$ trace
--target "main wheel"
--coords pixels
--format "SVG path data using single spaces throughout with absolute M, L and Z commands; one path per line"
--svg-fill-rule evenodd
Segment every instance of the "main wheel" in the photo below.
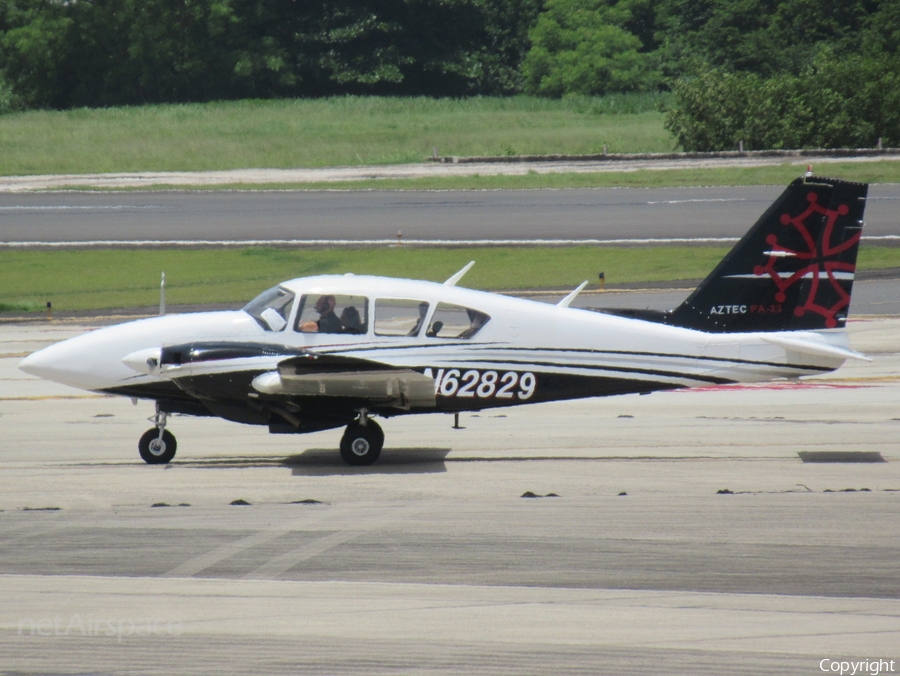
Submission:
M 364 427 L 357 420 L 348 425 L 340 443 L 340 452 L 343 459 L 348 465 L 358 466 L 371 465 L 378 459 L 384 443 L 384 434 L 380 426 L 370 418 Z
M 139 442 L 139 452 L 142 459 L 149 464 L 167 464 L 173 459 L 176 453 L 177 445 L 174 435 L 167 430 L 164 429 L 161 440 L 158 428 L 152 428 L 143 434 Z

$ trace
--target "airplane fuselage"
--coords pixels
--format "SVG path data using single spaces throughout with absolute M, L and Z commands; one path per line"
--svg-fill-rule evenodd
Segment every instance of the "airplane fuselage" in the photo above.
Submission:
M 306 332 L 295 330 L 302 305 L 296 301 L 281 330 L 275 331 L 244 311 L 165 315 L 100 329 L 43 350 L 22 362 L 25 371 L 79 388 L 141 398 L 230 402 L 228 407 L 247 411 L 223 417 L 267 425 L 268 414 L 239 404 L 248 398 L 265 400 L 266 393 L 254 390 L 252 383 L 259 375 L 277 370 L 278 362 L 303 351 L 358 359 L 425 374 L 434 380 L 435 405 L 427 408 L 430 412 L 473 410 L 555 400 L 796 377 L 823 373 L 838 367 L 844 359 L 794 352 L 766 341 L 766 334 L 714 334 L 428 282 L 360 276 L 322 276 L 293 280 L 279 286 L 297 299 L 313 299 L 326 295 L 366 299 L 365 315 L 377 318 L 378 302 L 387 299 L 429 304 L 429 311 L 415 336 L 378 335 L 375 322 L 370 320 L 364 334 Z M 170 368 L 167 373 L 140 373 L 122 361 L 129 355 L 172 345 L 201 345 L 226 341 L 231 348 L 227 355 L 216 353 Z M 472 337 L 430 336 L 424 328 L 440 303 L 477 310 L 490 318 Z M 313 393 L 296 397 L 303 407 L 354 409 L 352 402 L 325 400 Z M 846 347 L 843 331 L 807 332 L 811 340 Z M 388 415 L 423 411 L 422 406 L 405 409 L 388 406 L 382 412 Z

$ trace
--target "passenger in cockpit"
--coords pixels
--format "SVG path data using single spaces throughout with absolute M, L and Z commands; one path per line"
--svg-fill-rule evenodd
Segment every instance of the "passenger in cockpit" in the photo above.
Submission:
M 361 317 L 357 309 L 353 306 L 348 306 L 341 312 L 340 321 L 342 325 L 342 333 L 353 334 L 360 334 L 364 333 Z
M 423 324 L 429 308 L 429 302 L 421 302 L 418 306 L 419 317 L 413 329 L 406 334 L 409 336 L 416 336 L 418 335 Z

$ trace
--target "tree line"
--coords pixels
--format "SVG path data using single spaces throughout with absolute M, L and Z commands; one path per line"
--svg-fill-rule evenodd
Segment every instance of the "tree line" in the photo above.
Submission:
M 251 98 L 312 97 L 346 94 L 455 96 L 527 94 L 554 97 L 672 89 L 674 95 L 665 123 L 686 149 L 729 149 L 742 140 L 746 148 L 861 145 L 900 144 L 900 2 L 891 0 L 0 0 L 0 109 L 88 107 Z
M 280 97 L 313 97 L 344 94 L 459 96 L 478 94 L 506 94 L 522 91 L 519 69 L 528 41 L 528 31 L 541 8 L 538 0 L 0 0 L 0 69 L 8 94 L 25 107 L 57 108 Z

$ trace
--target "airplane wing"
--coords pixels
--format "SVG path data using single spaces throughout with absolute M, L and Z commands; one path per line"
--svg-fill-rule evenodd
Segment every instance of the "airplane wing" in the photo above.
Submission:
M 233 402 L 246 401 L 253 408 L 265 407 L 267 401 L 291 401 L 304 398 L 324 398 L 323 403 L 330 408 L 343 406 L 344 399 L 348 408 L 434 408 L 436 404 L 433 378 L 408 368 L 399 368 L 370 360 L 269 344 L 202 343 L 199 342 L 140 351 L 127 356 L 122 360 L 135 370 L 171 380 L 187 393 L 206 402 Z

